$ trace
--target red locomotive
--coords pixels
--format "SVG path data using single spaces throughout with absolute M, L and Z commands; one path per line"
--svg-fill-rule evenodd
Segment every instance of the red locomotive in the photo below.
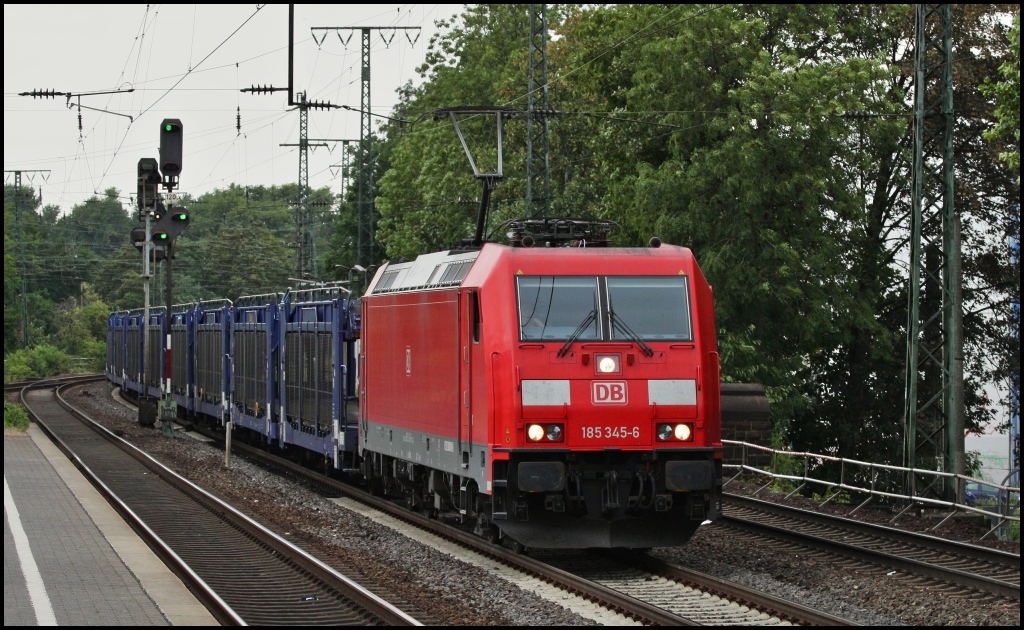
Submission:
M 689 249 L 652 242 L 650 248 L 616 248 L 577 239 L 574 247 L 529 247 L 538 240 L 519 232 L 509 247 L 486 242 L 477 250 L 430 253 L 410 262 L 391 262 L 378 270 L 363 298 L 359 430 L 364 476 L 380 492 L 403 495 L 411 506 L 433 512 L 452 509 L 474 522 L 477 532 L 533 548 L 648 547 L 684 544 L 703 522 L 721 513 L 721 465 L 719 367 L 711 290 Z

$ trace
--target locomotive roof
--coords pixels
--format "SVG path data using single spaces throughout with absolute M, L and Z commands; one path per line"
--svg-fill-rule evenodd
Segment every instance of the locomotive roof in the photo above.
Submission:
M 392 262 L 385 265 L 378 271 L 367 289 L 367 295 L 379 295 L 408 291 L 447 288 L 460 286 L 467 277 L 475 261 L 482 256 L 481 262 L 489 261 L 486 267 L 490 267 L 499 259 L 508 257 L 514 260 L 522 256 L 529 258 L 541 257 L 545 259 L 560 257 L 595 256 L 612 258 L 635 257 L 679 257 L 692 258 L 692 253 L 687 248 L 664 244 L 658 248 L 629 248 L 605 247 L 583 248 L 511 247 L 493 244 L 485 244 L 483 250 L 469 251 L 444 251 L 421 255 L 413 261 Z
M 480 256 L 480 251 L 442 251 L 419 256 L 413 261 L 389 263 L 380 270 L 367 290 L 368 294 L 396 293 L 402 291 L 452 287 L 461 285 L 474 261 Z

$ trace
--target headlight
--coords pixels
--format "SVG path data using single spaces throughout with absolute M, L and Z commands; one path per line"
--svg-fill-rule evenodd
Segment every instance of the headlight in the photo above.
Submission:
M 556 442 L 561 440 L 563 431 L 561 426 L 556 424 L 547 425 L 547 429 L 545 435 L 548 441 Z
M 539 425 L 541 424 L 532 424 L 527 427 L 527 439 L 531 442 L 562 442 L 564 439 L 564 435 L 563 425 L 559 424 Z
M 602 374 L 614 374 L 620 372 L 620 360 L 619 355 L 596 355 L 596 363 L 597 373 Z
M 660 423 L 656 425 L 656 437 L 658 442 L 688 442 L 693 440 L 693 427 L 691 423 Z

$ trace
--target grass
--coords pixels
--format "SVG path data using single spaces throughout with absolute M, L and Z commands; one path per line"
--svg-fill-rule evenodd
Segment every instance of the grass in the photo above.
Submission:
M 4 426 L 5 430 L 10 428 L 19 431 L 26 431 L 29 425 L 29 420 L 26 410 L 20 405 L 5 401 L 4 412 Z

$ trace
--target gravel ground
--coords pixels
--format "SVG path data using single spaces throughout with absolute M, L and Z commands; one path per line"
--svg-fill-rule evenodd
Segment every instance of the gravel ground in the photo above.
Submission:
M 696 570 L 702 571 L 866 625 L 1002 625 L 1019 626 L 1021 604 L 986 595 L 963 595 L 956 587 L 946 591 L 920 582 L 916 577 L 899 574 L 889 575 L 889 569 L 853 562 L 838 562 L 832 557 L 811 551 L 792 552 L 763 541 L 744 540 L 742 534 L 726 533 L 711 527 L 699 532 L 686 547 L 654 550 L 654 554 Z
M 237 456 L 232 458 L 230 473 L 223 468 L 224 452 L 202 441 L 182 436 L 171 439 L 162 437 L 159 430 L 138 427 L 134 413 L 111 398 L 109 385 L 98 384 L 85 387 L 81 394 L 72 394 L 67 398 L 109 428 L 123 431 L 123 437 L 171 468 L 358 581 L 360 574 L 381 584 L 435 618 L 452 625 L 594 625 L 590 621 L 473 566 L 463 563 L 343 508 L 291 480 L 269 473 Z
M 456 560 L 349 511 L 294 483 L 235 457 L 229 474 L 223 467 L 223 452 L 205 443 L 187 438 L 166 439 L 156 430 L 139 428 L 131 411 L 111 399 L 109 384 L 94 384 L 69 398 L 111 428 L 122 430 L 126 439 L 146 450 L 172 468 L 332 564 L 341 564 L 383 584 L 431 615 L 453 625 L 593 625 L 589 621 L 472 566 Z M 811 553 L 794 555 L 765 544 L 753 544 L 743 536 L 711 527 L 701 529 L 688 546 L 652 552 L 687 566 L 866 624 L 879 625 L 1020 625 L 1020 604 L 986 596 L 961 596 L 934 591 L 902 576 L 887 576 L 885 569 L 863 566 L 850 569 Z
M 797 555 L 779 551 L 782 546 L 758 541 L 742 541 L 743 535 L 720 531 L 713 527 L 701 529 L 686 547 L 655 550 L 655 554 L 693 568 L 868 625 L 1020 625 L 1020 603 L 989 595 L 964 594 L 955 587 L 943 589 L 921 584 L 912 576 L 890 573 L 890 569 L 853 562 L 838 562 L 825 554 L 809 551 Z M 937 532 L 927 531 L 931 535 L 991 547 L 1020 554 L 1020 543 L 978 540 L 988 531 L 987 518 L 966 516 L 952 518 Z M 856 519 L 922 533 L 935 526 L 945 514 L 905 514 L 894 523 L 889 522 L 896 514 L 888 510 L 864 508 L 853 515 Z M 756 495 L 761 499 L 850 518 L 848 506 L 830 505 L 819 509 L 820 502 L 797 496 L 786 498 L 786 494 L 765 490 Z M 751 494 L 761 486 L 731 483 L 726 490 L 736 494 Z

